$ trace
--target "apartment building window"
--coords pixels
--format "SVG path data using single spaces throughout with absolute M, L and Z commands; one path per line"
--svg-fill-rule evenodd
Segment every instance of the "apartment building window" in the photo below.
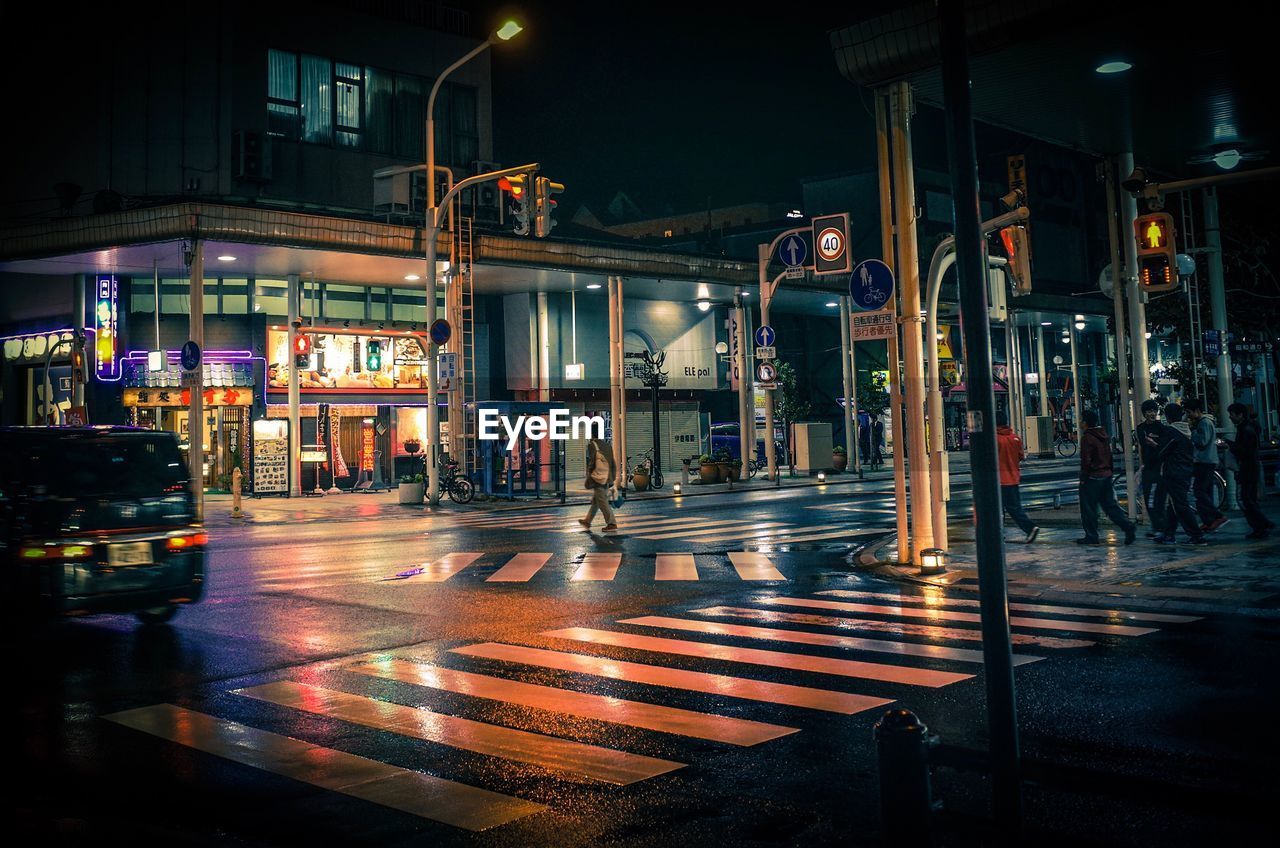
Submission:
M 335 63 L 334 82 L 336 105 L 336 113 L 337 143 L 343 146 L 354 147 L 362 147 L 362 125 L 364 86 L 363 69 L 359 66 L 342 63 Z
M 395 76 L 387 72 L 369 67 L 365 69 L 365 147 L 373 153 L 392 153 L 395 134 Z
M 394 152 L 397 156 L 420 162 L 425 158 L 424 130 L 425 126 L 425 99 L 428 91 L 422 79 L 414 76 L 399 74 L 396 78 L 395 114 L 396 140 Z
M 319 143 L 331 143 L 333 139 L 333 81 L 332 64 L 327 58 L 304 55 L 301 61 L 301 91 L 302 137 L 304 141 Z
M 477 92 L 475 88 L 459 85 L 449 86 L 451 97 L 451 119 L 450 133 L 452 144 L 452 155 L 447 161 L 454 165 L 467 166 L 480 159 L 479 144 L 479 133 L 477 115 Z
M 268 134 L 275 136 L 295 140 L 300 137 L 301 123 L 301 105 L 299 99 L 299 63 L 297 54 L 271 49 L 268 52 Z

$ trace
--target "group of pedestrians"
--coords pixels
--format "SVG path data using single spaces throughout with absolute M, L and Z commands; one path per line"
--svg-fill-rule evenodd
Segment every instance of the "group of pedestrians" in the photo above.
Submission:
M 1181 404 L 1148 400 L 1142 405 L 1143 420 L 1136 428 L 1141 464 L 1139 493 L 1152 525 L 1150 536 L 1158 544 L 1175 544 L 1180 526 L 1191 545 L 1207 546 L 1206 536 L 1229 523 L 1213 499 L 1220 459 L 1216 426 L 1199 399 L 1188 399 Z M 1137 528 L 1117 503 L 1114 490 L 1114 458 L 1109 437 L 1094 410 L 1085 410 L 1081 416 L 1079 501 L 1083 536 L 1075 541 L 1081 545 L 1100 545 L 1098 514 L 1100 509 L 1124 534 L 1124 545 L 1134 544 Z M 1233 403 L 1227 410 L 1237 431 L 1227 464 L 1235 470 L 1240 506 L 1252 532 L 1245 537 L 1251 540 L 1264 539 L 1274 526 L 1260 511 L 1258 501 L 1262 472 L 1259 457 L 1260 432 L 1243 404 Z M 997 437 L 1003 508 L 1025 534 L 1028 544 L 1036 539 L 1040 530 L 1022 508 L 1020 493 L 1020 464 L 1026 455 L 1021 442 L 1004 415 L 998 422 Z

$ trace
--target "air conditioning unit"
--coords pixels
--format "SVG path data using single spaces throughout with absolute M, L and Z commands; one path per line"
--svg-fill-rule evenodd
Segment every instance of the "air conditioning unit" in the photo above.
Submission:
M 503 223 L 504 215 L 502 191 L 495 182 L 487 182 L 463 191 L 461 201 L 463 215 L 470 217 L 476 222 L 498 225 Z M 477 161 L 473 163 L 472 174 L 488 173 L 502 169 L 501 163 Z
M 236 130 L 233 134 L 232 163 L 234 178 L 243 180 L 266 182 L 272 180 L 272 142 L 270 137 L 258 131 Z
M 427 191 L 425 170 L 408 171 L 395 168 L 389 168 L 390 173 L 374 173 L 374 214 L 402 215 L 408 217 L 419 217 L 424 215 L 427 207 Z M 443 177 L 437 177 L 436 192 L 436 202 L 439 203 L 448 190 L 448 181 Z

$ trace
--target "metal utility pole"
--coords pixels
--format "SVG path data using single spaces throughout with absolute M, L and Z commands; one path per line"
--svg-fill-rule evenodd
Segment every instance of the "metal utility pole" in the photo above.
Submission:
M 1077 332 L 1073 320 L 1067 324 L 1067 330 L 1071 360 L 1070 368 L 1073 391 L 1073 404 L 1077 445 L 1079 446 L 1083 435 L 1082 400 L 1082 395 L 1079 384 L 1078 358 L 1076 338 Z
M 910 128 L 912 108 L 910 84 L 904 81 L 892 84 L 890 101 L 892 114 L 891 131 L 894 153 L 898 261 L 897 272 L 902 292 L 903 362 L 907 409 L 903 435 L 907 437 L 910 451 L 912 562 L 919 564 L 919 551 L 934 547 L 934 534 L 929 497 L 931 480 L 925 436 L 924 354 L 921 335 L 922 323 L 916 220 L 916 208 Z
M 1208 255 L 1211 319 L 1220 341 L 1220 351 L 1216 361 L 1218 410 L 1217 422 L 1227 440 L 1234 440 L 1235 426 L 1226 411 L 1234 401 L 1233 382 L 1233 368 L 1228 344 L 1226 340 L 1227 320 L 1222 246 L 1217 193 L 1216 187 L 1210 186 L 1203 189 L 1205 239 Z M 1230 509 L 1236 507 L 1235 486 L 1235 474 L 1228 469 L 1225 506 Z M 1266 391 L 1265 383 L 1261 388 L 1262 393 Z
M 194 378 L 189 382 L 188 438 L 189 450 L 189 466 L 197 519 L 203 520 L 204 492 L 203 397 L 203 365 L 197 367 Z M 189 338 L 204 349 L 204 322 L 203 299 L 204 290 L 203 257 L 203 240 L 195 239 L 192 245 L 189 294 Z
M 1119 387 L 1121 407 L 1120 423 L 1123 437 L 1128 515 L 1131 521 L 1136 521 L 1138 517 L 1136 484 L 1133 452 L 1131 448 L 1136 415 L 1131 392 L 1129 360 L 1123 329 L 1125 325 L 1124 295 L 1119 257 L 1119 238 L 1117 218 L 1116 185 L 1113 163 L 1108 162 L 1103 165 L 1106 174 L 1105 189 L 1107 194 L 1108 226 L 1112 274 L 1112 293 L 1114 316 L 1117 381 Z
M 1132 194 L 1127 193 L 1122 197 L 1119 230 L 1124 251 L 1124 265 L 1126 296 L 1129 306 L 1129 329 L 1134 387 L 1137 405 L 1151 398 L 1150 364 L 1147 340 L 1144 294 L 1138 285 L 1137 246 L 1134 235 L 1134 223 L 1137 216 L 1136 200 Z M 1125 176 L 1133 171 L 1133 153 L 1125 153 L 1118 157 L 1117 172 Z M 1117 334 L 1122 333 L 1122 328 L 1116 327 Z
M 1048 385 L 1047 381 L 1048 371 L 1045 360 L 1044 335 L 1044 325 L 1037 327 L 1036 336 L 1038 380 L 1039 387 L 1038 398 L 1039 416 L 1044 417 L 1050 415 L 1048 396 Z
M 746 318 L 741 296 L 736 295 L 734 301 L 736 332 L 736 343 L 738 351 L 737 364 L 739 375 L 739 390 L 738 394 L 740 441 L 740 458 L 744 465 L 750 460 L 754 443 L 754 417 L 749 400 L 752 395 L 752 375 L 748 373 L 746 325 Z
M 288 274 L 287 278 L 288 342 L 287 362 L 288 366 L 288 413 L 290 468 L 290 497 L 301 497 L 301 476 L 300 389 L 300 375 L 297 363 L 296 346 L 297 331 L 300 326 L 300 291 L 298 274 Z
M 621 348 L 619 328 L 616 321 L 618 290 L 615 277 L 609 276 L 607 280 L 608 310 L 610 419 L 613 432 L 612 445 L 618 470 L 616 483 L 621 488 L 625 488 L 625 457 L 619 457 L 618 452 L 620 441 L 618 436 L 620 417 L 620 400 L 622 389 L 620 352 Z
M 894 254 L 894 240 L 895 234 L 890 153 L 886 111 L 885 94 L 878 91 L 874 97 L 877 140 L 879 202 L 882 246 L 882 259 L 891 270 L 895 269 Z M 893 463 L 899 564 L 909 564 L 912 560 L 908 520 L 904 454 L 901 441 L 893 451 Z M 898 340 L 897 320 L 900 313 L 897 300 L 900 287 L 895 287 L 894 307 L 895 329 L 887 344 L 887 363 L 890 376 L 890 392 L 891 420 L 902 430 L 902 414 L 901 373 Z
M 75 275 L 73 279 L 73 320 L 72 324 L 74 337 L 81 340 L 85 339 L 85 293 L 86 279 L 85 275 Z M 88 380 L 89 358 L 85 356 L 83 362 L 84 371 L 83 379 L 77 379 L 73 373 L 72 390 L 72 406 L 81 408 L 85 407 L 85 386 Z M 157 286 L 157 304 L 156 313 L 158 322 L 159 308 L 159 290 Z M 51 399 L 52 394 L 45 394 L 46 402 Z
M 957 266 L 964 333 L 972 477 L 981 618 L 995 812 L 1005 834 L 1015 840 L 1021 823 L 1020 757 L 1017 725 L 996 438 L 994 422 L 995 404 L 992 379 L 984 241 L 980 224 L 976 150 L 971 111 L 963 0 L 941 0 L 938 7 L 948 156 L 956 225 Z
M 858 444 L 857 429 L 856 397 L 853 378 L 851 374 L 850 308 L 848 295 L 841 295 L 839 302 L 840 306 L 841 354 L 843 389 L 845 402 L 844 418 L 846 454 L 847 462 L 853 462 L 855 472 L 858 470 L 857 449 Z

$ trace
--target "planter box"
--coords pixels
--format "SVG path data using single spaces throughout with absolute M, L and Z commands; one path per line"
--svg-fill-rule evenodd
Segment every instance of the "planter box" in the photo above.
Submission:
M 720 482 L 720 473 L 717 464 L 709 462 L 699 464 L 699 476 L 701 484 L 711 484 Z
M 848 455 L 841 453 L 832 453 L 832 465 L 834 470 L 839 471 L 843 471 L 846 469 L 848 462 Z
M 638 492 L 646 490 L 649 488 L 650 478 L 647 474 L 634 473 L 632 477 L 632 483 L 634 490 Z
M 401 504 L 419 504 L 423 503 L 425 495 L 424 491 L 425 487 L 425 483 L 400 483 L 398 486 L 398 502 Z

